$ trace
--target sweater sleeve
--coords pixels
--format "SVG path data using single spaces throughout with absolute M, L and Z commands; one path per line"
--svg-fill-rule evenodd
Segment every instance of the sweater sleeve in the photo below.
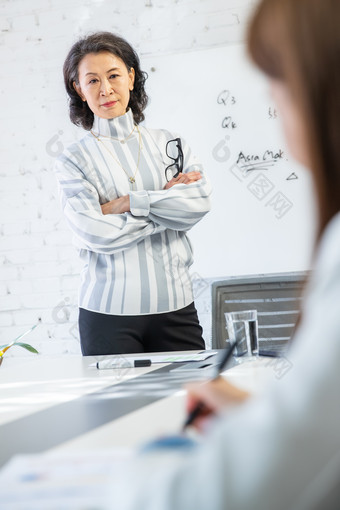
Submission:
M 166 190 L 155 190 L 150 191 L 144 190 L 130 192 L 130 208 L 132 216 L 145 217 L 157 224 L 173 230 L 184 231 L 188 230 L 201 220 L 206 213 L 210 211 L 210 204 L 211 186 L 204 174 L 202 166 L 195 156 L 192 153 L 190 148 L 182 138 L 182 145 L 184 158 L 183 173 L 187 173 L 193 171 L 199 171 L 203 177 L 199 180 L 190 184 L 177 184 Z
M 149 217 L 135 217 L 131 213 L 103 215 L 100 204 L 100 198 L 96 188 L 85 176 L 78 163 L 72 155 L 62 154 L 55 164 L 55 171 L 59 186 L 59 192 L 63 211 L 66 219 L 74 235 L 74 243 L 79 248 L 103 254 L 111 254 L 123 251 L 128 249 L 150 235 L 163 231 L 165 228 L 153 222 Z

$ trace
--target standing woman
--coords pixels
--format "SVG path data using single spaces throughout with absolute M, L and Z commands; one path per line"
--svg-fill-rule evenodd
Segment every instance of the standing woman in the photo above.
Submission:
M 144 88 L 146 74 L 141 70 L 138 55 L 125 40 L 108 32 L 99 32 L 80 40 L 73 45 L 64 63 L 64 80 L 69 99 L 70 120 L 88 131 L 82 139 L 68 147 L 57 161 L 56 168 L 64 214 L 73 234 L 83 265 L 79 298 L 79 325 L 82 353 L 88 355 L 196 349 L 204 349 L 204 342 L 193 299 L 189 268 L 192 263 L 192 248 L 186 232 L 208 212 L 210 207 L 210 187 L 203 175 L 201 166 L 183 139 L 165 130 L 152 130 L 139 125 L 144 118 L 143 111 L 148 101 Z

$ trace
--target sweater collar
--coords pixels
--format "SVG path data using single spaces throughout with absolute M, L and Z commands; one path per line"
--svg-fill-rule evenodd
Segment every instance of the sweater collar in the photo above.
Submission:
M 129 136 L 132 132 L 135 124 L 131 108 L 126 113 L 120 116 L 114 118 L 108 119 L 104 119 L 95 115 L 93 124 L 92 131 L 96 136 L 106 136 L 116 138 L 123 139 Z

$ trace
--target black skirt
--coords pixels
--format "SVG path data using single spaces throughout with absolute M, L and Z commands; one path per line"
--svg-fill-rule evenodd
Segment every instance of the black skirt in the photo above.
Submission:
M 82 355 L 99 355 L 150 352 L 190 350 L 205 350 L 205 343 L 202 336 L 202 329 L 199 323 L 196 309 L 193 302 L 185 308 L 171 312 L 155 314 L 128 316 L 109 315 L 86 310 L 82 308 L 79 309 L 79 327 Z

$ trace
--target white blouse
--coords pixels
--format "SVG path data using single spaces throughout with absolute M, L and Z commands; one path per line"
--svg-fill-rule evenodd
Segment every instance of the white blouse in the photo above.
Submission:
M 178 136 L 165 130 L 154 130 L 139 126 L 135 126 L 131 109 L 125 115 L 109 120 L 95 117 L 93 128 L 83 139 L 73 144 L 59 157 L 55 167 L 64 215 L 74 235 L 74 242 L 79 251 L 83 265 L 79 301 L 80 308 L 107 314 L 124 315 L 152 314 L 173 311 L 189 305 L 193 300 L 189 268 L 192 263 L 192 248 L 186 232 L 209 211 L 211 189 L 203 174 L 202 167 L 185 142 L 181 139 L 184 156 L 183 172 L 198 171 L 202 172 L 202 179 L 189 185 L 179 184 L 167 190 L 163 189 L 166 183 L 165 168 L 173 162 L 166 154 L 166 143 Z M 131 213 L 103 215 L 100 205 L 126 194 L 130 195 Z M 135 182 L 130 182 L 129 177 L 134 178 Z

